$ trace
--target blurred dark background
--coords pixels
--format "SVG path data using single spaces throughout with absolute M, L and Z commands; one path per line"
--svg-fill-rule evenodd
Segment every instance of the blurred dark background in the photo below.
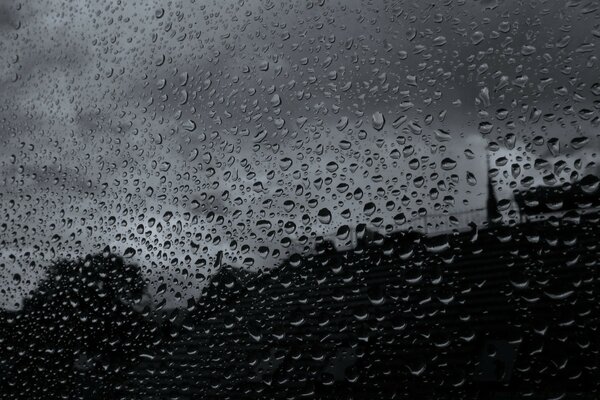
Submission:
M 384 236 L 361 225 L 357 229 L 358 246 L 339 252 L 331 242 L 322 238 L 311 256 L 294 255 L 276 269 L 253 273 L 223 264 L 220 256 L 209 284 L 198 298 L 188 300 L 187 307 L 156 311 L 144 300 L 145 286 L 138 267 L 108 253 L 53 264 L 41 285 L 20 311 L 1 313 L 1 392 L 5 398 L 251 399 L 255 398 L 440 399 L 594 399 L 598 390 L 599 344 L 598 333 L 598 221 L 596 192 L 573 186 L 563 192 L 533 189 L 523 197 L 523 220 L 516 226 L 502 226 L 494 197 L 489 198 L 487 227 L 430 236 L 411 230 Z M 566 202 L 558 217 L 556 202 L 562 195 Z

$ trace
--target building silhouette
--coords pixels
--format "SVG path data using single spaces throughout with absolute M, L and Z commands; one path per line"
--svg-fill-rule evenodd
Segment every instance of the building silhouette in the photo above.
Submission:
M 600 346 L 598 335 L 598 214 L 593 212 L 578 213 L 578 209 L 563 210 L 579 217 L 529 219 L 514 227 L 503 226 L 493 215 L 486 227 L 429 236 L 417 231 L 402 231 L 386 236 L 362 226 L 357 227 L 357 247 L 339 251 L 333 242 L 320 238 L 312 255 L 292 256 L 279 267 L 252 274 L 224 265 L 182 321 L 180 331 L 174 340 L 130 371 L 122 393 L 125 398 L 229 399 L 316 398 L 370 399 L 375 398 L 421 399 L 500 399 L 597 398 Z M 497 201 L 490 185 L 488 212 L 497 212 Z
M 491 167 L 490 155 L 488 152 L 486 155 L 487 175 L 488 173 L 487 186 L 486 215 L 486 219 L 487 227 L 490 228 L 501 223 L 502 219 L 502 216 L 498 208 L 498 203 L 492 178 L 490 175 L 492 170 Z

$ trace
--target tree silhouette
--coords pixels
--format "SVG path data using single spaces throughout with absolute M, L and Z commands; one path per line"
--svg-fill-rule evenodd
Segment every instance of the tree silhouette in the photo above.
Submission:
M 33 296 L 26 301 L 22 310 L 15 314 L 4 313 L 0 346 L 3 374 L 0 380 L 0 392 L 10 394 L 10 398 L 111 398 L 123 378 L 125 369 L 138 359 L 140 352 L 149 347 L 157 333 L 156 325 L 135 309 L 146 293 L 146 288 L 138 266 L 125 263 L 121 257 L 106 254 L 91 256 L 75 261 L 60 261 L 50 267 L 46 278 L 39 286 Z

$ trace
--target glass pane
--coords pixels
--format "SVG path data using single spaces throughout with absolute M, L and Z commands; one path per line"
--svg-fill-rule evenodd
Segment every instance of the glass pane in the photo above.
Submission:
M 56 1 L 44 2 L 0 1 L 0 359 L 0 397 L 24 399 L 298 399 L 303 398 L 388 399 L 597 399 L 599 360 L 598 249 L 600 85 L 600 5 L 595 1 L 444 0 L 428 2 L 394 0 Z

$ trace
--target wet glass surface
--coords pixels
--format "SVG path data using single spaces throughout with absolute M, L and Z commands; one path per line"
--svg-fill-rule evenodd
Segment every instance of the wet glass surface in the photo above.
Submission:
M 599 238 L 600 4 L 595 1 L 442 0 L 429 2 L 372 0 L 60 1 L 0 3 L 0 398 L 25 399 L 598 399 L 600 355 L 598 285 Z

